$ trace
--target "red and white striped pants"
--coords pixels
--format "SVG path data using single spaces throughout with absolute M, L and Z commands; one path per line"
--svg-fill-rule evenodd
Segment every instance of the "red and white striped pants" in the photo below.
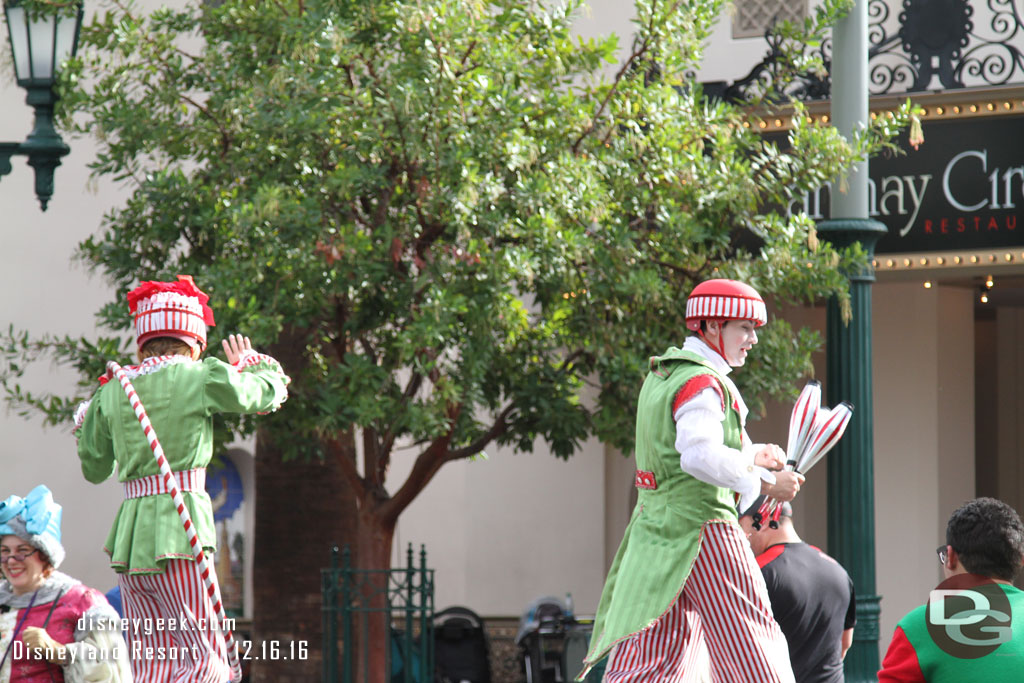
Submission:
M 604 678 L 606 683 L 794 683 L 786 640 L 772 614 L 763 577 L 739 526 L 727 523 L 709 523 L 704 526 L 700 551 L 680 597 L 653 626 L 618 644 L 611 653 Z
M 231 677 L 223 635 L 217 628 L 214 610 L 196 566 L 192 560 L 168 560 L 163 574 L 118 575 L 125 616 L 129 621 L 128 640 L 133 677 L 136 683 L 226 683 Z

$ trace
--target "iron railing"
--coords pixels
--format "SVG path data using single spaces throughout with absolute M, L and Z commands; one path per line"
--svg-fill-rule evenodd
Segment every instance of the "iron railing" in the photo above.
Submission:
M 1024 83 L 1024 14 L 1020 0 L 868 0 L 869 88 L 871 96 L 919 92 L 936 89 L 949 90 L 976 87 L 994 87 Z M 828 37 L 817 50 L 826 70 L 821 74 L 796 74 L 792 81 L 782 84 L 777 81 L 783 55 L 781 37 L 770 28 L 765 35 L 769 52 L 747 75 L 731 83 L 705 84 L 709 93 L 735 102 L 759 96 L 777 99 L 793 98 L 806 101 L 830 98 L 831 83 L 827 73 L 831 66 L 832 40 Z
M 383 620 L 385 635 L 390 641 L 386 647 L 390 683 L 429 683 L 433 682 L 434 658 L 432 623 L 434 612 L 434 570 L 427 568 L 425 547 L 421 547 L 419 567 L 415 565 L 412 544 L 407 549 L 407 562 L 404 568 L 369 570 L 352 568 L 350 548 L 332 548 L 330 568 L 322 569 L 323 656 L 323 683 L 356 683 L 357 669 L 364 672 L 359 683 L 382 683 L 369 680 L 371 639 L 382 637 L 374 629 L 375 620 Z

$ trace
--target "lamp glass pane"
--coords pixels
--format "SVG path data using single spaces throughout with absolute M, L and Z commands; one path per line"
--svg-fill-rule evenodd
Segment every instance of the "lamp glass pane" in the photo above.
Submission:
M 77 13 L 70 15 L 62 15 L 58 17 L 56 40 L 54 51 L 54 64 L 55 68 L 59 68 L 62 63 L 71 57 L 74 46 L 79 15 Z
M 29 79 L 29 50 L 27 36 L 26 16 L 24 8 L 16 6 L 6 6 L 7 21 L 16 73 L 16 77 L 20 80 Z
M 53 56 L 54 40 L 54 32 L 56 19 L 55 15 L 37 16 L 29 25 L 29 44 L 32 69 L 31 77 L 35 79 L 52 79 L 54 69 Z

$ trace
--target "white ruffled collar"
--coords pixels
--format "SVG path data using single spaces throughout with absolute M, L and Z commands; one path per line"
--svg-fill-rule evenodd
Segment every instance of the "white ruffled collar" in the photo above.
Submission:
M 725 360 L 719 352 L 715 350 L 702 339 L 696 336 L 690 336 L 685 340 L 683 349 L 697 354 L 706 360 L 718 373 L 722 375 L 738 407 L 742 425 L 746 425 L 746 419 L 749 411 L 738 389 L 729 374 L 733 369 Z
M 121 366 L 129 380 L 137 377 L 154 373 L 164 368 L 183 363 L 193 363 L 199 361 L 194 361 L 189 357 L 178 354 L 158 356 L 147 358 L 137 365 Z M 113 374 L 108 370 L 106 377 L 113 379 Z
M 688 336 L 684 342 L 683 350 L 694 352 L 699 355 L 710 363 L 716 371 L 723 375 L 728 375 L 734 369 L 728 364 L 720 353 L 709 345 L 702 339 L 696 336 Z

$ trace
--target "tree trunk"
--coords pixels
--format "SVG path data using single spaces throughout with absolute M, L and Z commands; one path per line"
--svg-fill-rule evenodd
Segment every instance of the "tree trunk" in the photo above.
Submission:
M 363 605 L 372 611 L 358 621 L 361 627 L 356 627 L 357 641 L 356 681 L 360 683 L 367 682 L 382 682 L 390 680 L 388 653 L 390 648 L 390 615 L 387 611 L 388 573 L 381 571 L 367 574 L 368 580 L 360 592 Z M 366 570 L 391 570 L 391 553 L 395 522 L 381 517 L 378 505 L 364 499 L 358 513 L 359 524 L 356 533 L 356 547 L 357 567 Z M 358 642 L 361 637 L 367 638 L 364 651 L 363 644 Z M 365 661 L 362 656 L 363 651 L 367 653 Z
M 254 616 L 251 655 L 261 657 L 252 661 L 252 683 L 282 683 L 320 681 L 322 668 L 321 568 L 329 566 L 331 545 L 352 544 L 355 538 L 356 499 L 337 461 L 329 458 L 322 462 L 283 461 L 279 450 L 262 438 L 257 438 L 255 466 L 256 498 L 254 552 Z M 345 457 L 356 458 L 353 435 L 342 436 Z M 308 653 L 304 659 L 286 659 L 294 653 L 298 657 L 299 648 L 292 649 L 291 643 L 304 643 Z M 279 654 L 273 658 L 275 640 Z

